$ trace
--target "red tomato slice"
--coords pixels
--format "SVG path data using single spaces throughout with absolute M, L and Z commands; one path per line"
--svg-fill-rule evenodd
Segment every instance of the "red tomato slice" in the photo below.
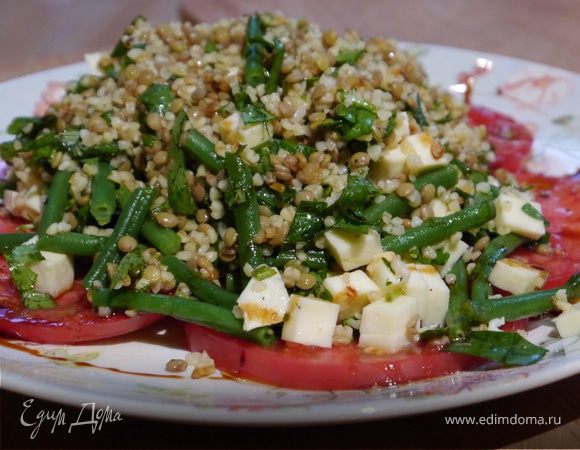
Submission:
M 523 169 L 524 164 L 531 151 L 531 146 L 533 138 L 529 130 L 523 125 L 517 122 L 508 116 L 483 107 L 472 107 L 468 114 L 468 120 L 473 125 L 485 125 L 488 132 L 488 140 L 493 145 L 496 156 L 496 160 L 492 166 L 492 168 L 502 167 L 511 172 L 518 172 Z
M 56 299 L 57 307 L 49 309 L 29 310 L 23 307 L 18 290 L 14 285 L 6 261 L 0 256 L 0 332 L 26 340 L 41 343 L 65 344 L 104 339 L 125 334 L 142 328 L 162 318 L 162 316 L 150 314 L 140 314 L 134 317 L 129 317 L 122 313 L 118 313 L 108 317 L 100 317 L 93 309 L 86 297 L 85 292 L 80 283 L 76 283 L 73 288 Z M 16 227 L 23 222 L 9 217 L 0 217 L 0 233 L 14 232 Z
M 390 355 L 379 356 L 366 354 L 356 345 L 338 346 L 328 349 L 279 342 L 272 347 L 262 347 L 247 341 L 224 334 L 218 331 L 194 324 L 186 324 L 185 328 L 188 346 L 191 351 L 206 351 L 214 360 L 219 369 L 231 375 L 267 384 L 299 389 L 318 390 L 336 390 L 363 389 L 378 385 L 389 385 L 408 382 L 451 374 L 461 370 L 473 369 L 481 365 L 483 360 L 470 356 L 445 352 L 433 347 L 417 346 L 408 351 Z

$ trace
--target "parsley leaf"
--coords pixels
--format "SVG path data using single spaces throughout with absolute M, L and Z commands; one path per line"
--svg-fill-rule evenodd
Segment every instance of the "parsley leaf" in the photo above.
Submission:
M 336 57 L 336 61 L 337 65 L 347 64 L 354 65 L 366 51 L 363 49 L 341 49 Z
M 37 279 L 37 275 L 30 267 L 33 263 L 45 260 L 36 246 L 36 245 L 24 244 L 14 248 L 6 257 L 14 283 L 19 290 L 25 307 L 29 309 L 37 309 L 41 308 L 45 309 L 54 307 L 55 303 L 50 295 L 34 291 L 34 287 Z

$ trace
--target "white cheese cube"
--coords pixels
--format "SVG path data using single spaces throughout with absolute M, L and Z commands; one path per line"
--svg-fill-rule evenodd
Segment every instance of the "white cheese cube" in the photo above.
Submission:
M 355 314 L 360 313 L 363 307 L 380 296 L 380 288 L 361 270 L 352 271 L 340 275 L 328 277 L 323 281 L 323 287 L 329 291 L 333 298 L 333 302 L 339 304 L 340 308 L 339 317 L 342 320 L 351 317 Z
M 382 349 L 388 352 L 395 352 L 405 347 L 413 342 L 416 331 L 418 319 L 418 306 L 415 298 L 408 296 L 400 296 L 389 302 L 380 300 L 367 305 L 363 310 L 360 326 L 360 331 L 359 346 L 364 347 L 370 347 Z
M 269 123 L 259 123 L 259 124 L 243 126 L 240 130 L 241 139 L 239 143 L 245 145 L 250 148 L 253 148 L 271 139 L 273 135 L 273 126 Z
M 403 152 L 407 157 L 407 167 L 411 175 L 415 175 L 428 170 L 443 166 L 448 164 L 450 160 L 450 156 L 444 153 L 438 156 L 434 156 L 432 149 L 434 142 L 431 136 L 425 132 L 412 135 L 404 139 L 401 143 L 401 148 Z
M 460 240 L 453 244 L 448 241 L 444 244 L 443 250 L 450 255 L 449 256 L 445 264 L 437 266 L 437 268 L 441 276 L 442 277 L 446 275 L 454 264 L 460 259 L 469 247 L 470 245 Z
M 558 332 L 562 338 L 576 336 L 580 335 L 580 303 L 574 305 L 573 309 L 563 312 L 554 320 Z
M 451 212 L 448 207 L 446 203 L 442 200 L 438 198 L 433 198 L 429 203 L 430 206 L 433 211 L 434 217 L 444 217 L 450 214 L 451 214 Z
M 409 117 L 407 112 L 398 112 L 396 118 L 396 125 L 392 133 L 388 139 L 389 144 L 398 145 L 402 140 L 410 135 L 410 124 Z
M 4 190 L 4 206 L 8 212 L 9 212 L 14 216 L 23 218 L 27 220 L 32 220 L 41 215 L 43 207 L 43 198 L 37 194 L 37 189 L 34 188 L 27 191 L 19 192 L 11 190 Z
M 369 276 L 379 288 L 383 295 L 389 291 L 388 287 L 398 283 L 401 281 L 401 277 L 397 275 L 393 272 L 392 267 L 388 264 L 388 260 L 383 254 L 374 259 L 367 265 L 366 270 Z
M 89 68 L 89 73 L 93 75 L 101 75 L 103 74 L 99 66 L 99 62 L 101 58 L 107 55 L 105 52 L 95 52 L 89 53 L 84 54 L 85 63 Z
M 330 230 L 325 233 L 325 237 L 328 243 L 329 250 L 331 254 L 344 271 L 349 271 L 368 264 L 372 259 L 382 253 L 382 248 L 379 233 L 375 230 L 370 230 L 367 234 L 354 233 L 337 230 Z
M 339 305 L 335 303 L 321 300 L 316 298 L 305 297 L 293 294 L 290 298 L 290 307 L 288 311 L 288 316 L 283 325 L 281 338 L 286 341 L 307 345 L 329 348 L 332 346 L 333 337 L 338 317 L 339 309 Z
M 281 276 L 276 268 L 270 268 L 276 273 L 267 278 L 260 280 L 252 277 L 238 298 L 237 303 L 243 314 L 244 323 L 243 328 L 247 331 L 260 327 L 279 323 L 283 321 L 289 305 L 289 296 Z
M 74 281 L 74 269 L 72 257 L 68 255 L 61 254 L 45 251 L 40 252 L 45 259 L 34 263 L 30 265 L 30 269 L 37 274 L 37 278 L 34 287 L 36 291 L 48 294 L 54 297 L 57 297 L 71 288 Z
M 498 234 L 503 235 L 512 232 L 534 240 L 538 239 L 546 233 L 545 225 L 542 220 L 537 219 L 525 213 L 522 209 L 524 205 L 529 204 L 541 214 L 541 208 L 540 204 L 512 194 L 501 193 L 495 200 L 496 214 L 495 220 Z
M 410 275 L 406 285 L 406 293 L 413 296 L 417 299 L 420 318 L 422 327 L 439 326 L 443 324 L 448 310 L 450 292 L 448 287 L 441 277 L 438 271 L 432 265 L 414 264 L 409 264 Z
M 370 171 L 370 177 L 376 184 L 381 180 L 393 178 L 405 172 L 406 172 L 406 165 L 407 157 L 398 146 L 390 150 L 383 150 L 377 161 L 371 164 Z
M 536 269 L 526 263 L 510 258 L 503 258 L 496 263 L 489 276 L 489 280 L 491 284 L 497 287 L 513 294 L 520 294 L 533 291 L 542 287 L 546 281 L 547 273 L 544 271 Z

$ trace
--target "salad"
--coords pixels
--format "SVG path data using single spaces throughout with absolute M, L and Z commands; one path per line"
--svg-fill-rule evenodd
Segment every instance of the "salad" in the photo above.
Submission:
M 415 57 L 383 38 L 361 39 L 353 30 L 342 36 L 309 23 L 275 14 L 259 14 L 207 24 L 173 23 L 155 27 L 140 16 L 132 22 L 110 53 L 99 56 L 94 72 L 66 84 L 64 97 L 36 117 L 16 117 L 7 129 L 15 139 L 0 144 L 0 157 L 10 164 L 0 220 L 0 331 L 33 342 L 70 344 L 124 335 L 167 316 L 183 327 L 190 354 L 187 361 L 171 360 L 166 369 L 181 372 L 190 363 L 199 377 L 211 373 L 213 365 L 230 374 L 270 384 L 309 389 L 349 389 L 412 381 L 484 366 L 532 364 L 544 358 L 547 350 L 526 340 L 527 321 L 550 313 L 562 338 L 580 334 L 579 284 L 580 260 L 575 253 L 578 179 L 548 179 L 525 173 L 524 163 L 532 138 L 526 128 L 506 116 L 469 105 L 432 86 Z

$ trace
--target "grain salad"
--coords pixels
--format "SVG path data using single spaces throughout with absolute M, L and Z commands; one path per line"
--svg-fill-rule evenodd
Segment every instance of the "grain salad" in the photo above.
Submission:
M 4 192 L 4 209 L 27 222 L 15 233 L 2 235 L 0 243 L 26 310 L 57 308 L 55 300 L 81 278 L 88 300 L 100 317 L 156 313 L 198 324 L 263 345 L 277 341 L 326 348 L 354 345 L 367 355 L 386 355 L 431 342 L 450 352 L 466 353 L 512 365 L 533 363 L 547 352 L 518 334 L 496 331 L 498 323 L 551 311 L 556 289 L 541 291 L 548 273 L 506 255 L 522 246 L 537 246 L 549 253 L 547 223 L 531 191 L 519 187 L 514 176 L 503 169 L 489 169 L 496 157 L 484 126 L 472 126 L 467 119 L 468 104 L 431 84 L 416 57 L 387 38 L 362 38 L 353 30 L 341 35 L 305 21 L 268 13 L 205 24 L 173 23 L 154 26 L 141 16 L 132 21 L 110 53 L 99 56 L 96 72 L 67 83 L 64 98 L 50 105 L 44 116 L 16 118 L 8 129 L 16 138 L 0 145 L 1 156 L 12 165 Z M 561 304 L 578 296 L 577 274 L 557 293 Z M 189 364 L 184 360 L 170 360 L 168 370 L 181 373 Z M 501 289 L 502 297 L 491 301 L 494 287 Z

